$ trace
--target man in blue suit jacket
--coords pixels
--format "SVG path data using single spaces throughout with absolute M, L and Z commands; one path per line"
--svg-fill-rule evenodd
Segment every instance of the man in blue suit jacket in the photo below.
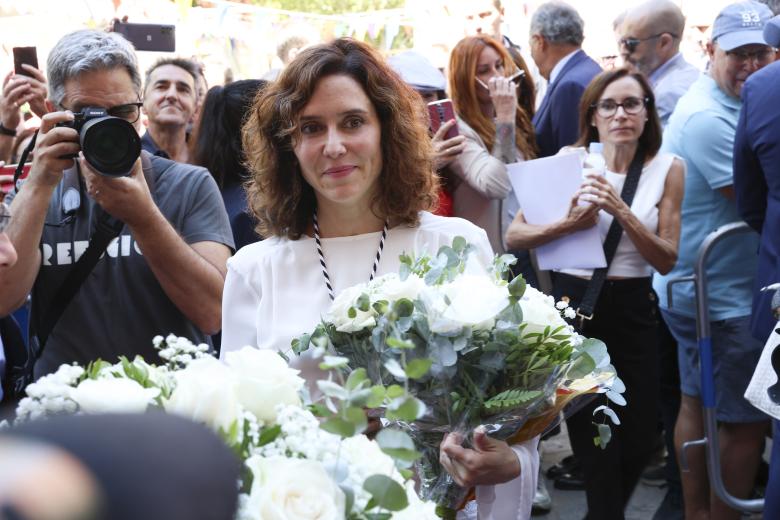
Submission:
M 763 68 L 749 77 L 741 91 L 743 103 L 736 132 L 733 159 L 734 184 L 737 206 L 740 216 L 761 235 L 752 313 L 752 334 L 764 342 L 769 336 L 775 323 L 770 311 L 771 292 L 759 292 L 760 287 L 780 281 L 780 106 L 776 98 L 777 86 L 780 81 L 780 61 Z M 780 518 L 780 421 L 776 417 L 773 422 L 775 431 L 764 512 L 764 518 Z M 780 15 L 767 22 L 764 32 L 765 41 L 774 48 L 780 47 Z
M 582 94 L 592 79 L 601 72 L 601 67 L 581 49 L 584 25 L 582 19 L 574 8 L 562 2 L 549 2 L 540 6 L 531 18 L 530 45 L 531 54 L 541 74 L 548 82 L 548 87 L 544 98 L 533 119 L 537 142 L 540 152 L 539 157 L 547 157 L 555 154 L 564 146 L 573 144 L 579 136 L 579 105 Z
M 751 325 L 753 334 L 758 339 L 765 342 L 777 320 L 771 317 L 770 302 L 772 293 L 757 291 L 761 287 L 780 281 L 780 105 L 777 101 L 777 86 L 780 82 L 780 62 L 776 62 L 753 74 L 746 82 L 742 90 L 743 103 L 736 133 L 733 158 L 734 184 L 739 214 L 748 224 L 761 234 L 758 269 L 755 281 L 755 293 Z

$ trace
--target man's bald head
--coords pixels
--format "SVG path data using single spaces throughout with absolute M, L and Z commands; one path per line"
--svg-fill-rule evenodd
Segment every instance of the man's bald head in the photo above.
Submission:
M 671 1 L 665 0 L 650 0 L 627 11 L 622 23 L 620 51 L 625 61 L 635 66 L 642 72 L 648 75 L 677 54 L 685 24 L 685 18 L 679 7 Z

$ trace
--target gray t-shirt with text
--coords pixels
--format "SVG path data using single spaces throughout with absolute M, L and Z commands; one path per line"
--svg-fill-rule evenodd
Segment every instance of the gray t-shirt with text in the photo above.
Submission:
M 160 362 L 152 345 L 152 337 L 170 333 L 188 338 L 194 342 L 211 344 L 210 339 L 182 314 L 165 293 L 146 261 L 129 229 L 125 226 L 120 234 L 108 247 L 58 321 L 35 368 L 36 377 L 55 371 L 60 364 L 75 362 L 83 364 L 99 358 L 113 362 L 121 355 L 131 358 L 140 353 L 148 362 Z M 160 210 L 187 244 L 205 241 L 221 243 L 233 248 L 232 233 L 222 199 L 215 181 L 206 169 L 149 155 L 152 167 L 152 197 Z M 97 216 L 96 203 L 82 191 L 81 204 L 74 220 L 65 221 L 62 206 L 63 183 L 59 184 L 51 199 L 41 241 L 42 264 L 32 290 L 31 327 L 36 327 L 72 266 L 85 251 Z

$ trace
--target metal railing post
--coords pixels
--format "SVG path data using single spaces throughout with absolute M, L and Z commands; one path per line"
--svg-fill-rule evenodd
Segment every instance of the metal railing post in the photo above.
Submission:
M 706 271 L 706 263 L 709 255 L 715 245 L 726 238 L 737 234 L 754 231 L 744 222 L 735 222 L 718 228 L 706 237 L 699 249 L 693 276 L 669 280 L 667 288 L 669 295 L 669 306 L 672 307 L 671 291 L 673 283 L 694 282 L 696 303 L 697 341 L 700 353 L 701 395 L 704 423 L 704 438 L 685 442 L 682 447 L 681 467 L 687 471 L 686 451 L 689 447 L 704 445 L 705 447 L 710 487 L 724 503 L 733 509 L 745 512 L 759 512 L 763 510 L 764 499 L 739 499 L 730 494 L 725 488 L 721 472 L 714 378 Z

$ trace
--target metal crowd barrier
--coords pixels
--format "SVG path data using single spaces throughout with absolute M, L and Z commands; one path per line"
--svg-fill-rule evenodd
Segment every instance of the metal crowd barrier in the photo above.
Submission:
M 667 285 L 669 307 L 672 308 L 672 288 L 674 284 L 692 282 L 695 288 L 697 316 L 697 340 L 700 354 L 701 394 L 703 413 L 704 438 L 685 442 L 682 447 L 680 464 L 683 471 L 688 471 L 687 449 L 696 446 L 705 446 L 710 487 L 725 504 L 734 509 L 745 512 L 762 512 L 764 505 L 764 499 L 740 499 L 733 496 L 725 488 L 722 478 L 720 462 L 714 378 L 713 373 L 712 350 L 706 272 L 706 262 L 711 251 L 716 244 L 728 237 L 742 233 L 756 232 L 744 222 L 735 222 L 718 228 L 707 236 L 700 247 L 693 275 L 670 280 Z

